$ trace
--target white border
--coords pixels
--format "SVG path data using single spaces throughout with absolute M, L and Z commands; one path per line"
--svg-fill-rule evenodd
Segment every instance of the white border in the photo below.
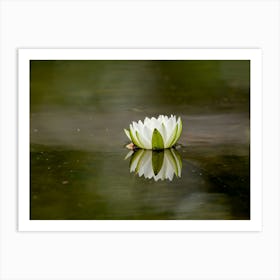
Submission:
M 18 126 L 19 131 L 18 150 L 19 155 L 18 166 L 19 177 L 18 178 L 18 198 L 19 202 L 18 213 L 18 230 L 21 231 L 261 231 L 262 227 L 262 115 L 262 96 L 261 92 L 262 86 L 261 79 L 262 81 L 261 49 L 19 49 L 18 52 L 18 91 L 19 103 Z M 251 60 L 251 66 L 250 80 L 251 84 L 251 122 L 250 126 L 251 130 L 250 136 L 251 142 L 251 157 L 250 161 L 251 169 L 251 220 L 209 220 L 205 221 L 201 220 L 184 220 L 160 221 L 156 220 L 142 221 L 81 220 L 77 221 L 69 220 L 59 221 L 55 220 L 46 220 L 42 221 L 29 219 L 29 191 L 29 115 L 29 70 L 30 60 L 122 60 L 121 59 L 132 60 Z

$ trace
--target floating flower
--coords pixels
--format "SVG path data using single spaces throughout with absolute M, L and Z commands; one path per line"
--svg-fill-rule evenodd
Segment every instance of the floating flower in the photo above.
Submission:
M 182 163 L 180 156 L 176 150 L 172 148 L 173 149 L 166 149 L 162 151 L 155 151 L 140 149 L 134 152 L 130 151 L 126 157 L 126 159 L 131 157 L 130 166 L 129 166 L 131 174 L 134 171 L 139 177 L 143 176 L 150 179 L 153 178 L 155 181 L 168 179 L 171 181 L 173 180 L 174 174 L 178 177 L 181 177 Z
M 171 115 L 171 117 L 160 115 L 157 119 L 153 117 L 151 118 L 145 118 L 144 123 L 140 120 L 137 122 L 132 122 L 129 130 L 125 129 L 124 130 L 127 136 L 133 143 L 136 146 L 143 149 L 148 149 L 159 150 L 172 147 L 178 140 L 181 134 L 182 130 L 182 122 L 179 116 L 177 120 L 175 115 Z

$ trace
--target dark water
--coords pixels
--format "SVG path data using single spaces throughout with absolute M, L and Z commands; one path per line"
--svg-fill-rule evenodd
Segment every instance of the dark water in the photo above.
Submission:
M 31 173 L 31 219 L 223 219 L 250 219 L 250 79 L 250 66 L 248 61 L 31 61 L 31 104 L 30 125 Z M 129 143 L 123 131 L 131 121 L 159 115 L 158 114 L 181 116 L 183 123 L 183 131 L 176 147 L 176 161 L 181 163 L 180 174 L 174 170 L 172 179 L 158 180 L 144 178 L 150 167 L 147 155 L 147 169 L 143 175 L 132 171 L 133 157 L 124 159 L 129 151 L 124 146 Z M 154 155 L 153 160 L 159 170 L 164 164 L 162 155 Z

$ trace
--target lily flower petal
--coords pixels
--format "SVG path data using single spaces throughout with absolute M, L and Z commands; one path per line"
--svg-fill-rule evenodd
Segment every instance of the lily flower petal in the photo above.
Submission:
M 182 130 L 182 122 L 180 117 L 177 119 L 175 115 L 171 115 L 170 117 L 162 115 L 159 115 L 158 118 L 153 117 L 151 118 L 146 117 L 143 121 L 139 120 L 138 122 L 133 121 L 130 125 L 130 130 L 124 130 L 128 138 L 132 141 L 134 145 L 140 148 L 147 149 L 159 150 L 167 148 L 170 148 L 175 145 L 179 138 L 181 134 Z
M 124 130 L 124 131 L 127 137 L 132 141 L 129 130 L 125 129 Z

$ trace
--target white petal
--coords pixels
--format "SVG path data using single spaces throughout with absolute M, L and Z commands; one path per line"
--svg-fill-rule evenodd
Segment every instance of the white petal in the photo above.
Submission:
M 135 129 L 133 125 L 131 123 L 130 126 L 130 131 L 131 133 L 135 133 Z
M 182 122 L 180 117 L 179 117 L 177 122 L 176 125 L 178 125 L 177 133 L 176 134 L 176 138 L 174 142 L 174 144 L 177 142 L 181 135 L 182 129 Z
M 130 132 L 132 136 L 132 140 L 135 145 L 141 148 L 144 148 L 142 144 L 141 146 L 141 143 L 140 143 L 136 134 L 137 130 L 131 125 L 130 126 Z
M 147 118 L 147 116 L 144 120 L 144 125 L 148 125 L 150 122 L 150 118 Z
M 172 115 L 169 117 L 165 115 L 160 115 L 156 118 L 154 117 L 150 118 L 146 117 L 143 122 L 140 120 L 137 122 L 132 122 L 129 133 L 126 132 L 126 135 L 138 146 L 142 148 L 148 149 L 152 149 L 152 140 L 153 132 L 156 128 L 161 135 L 163 139 L 164 144 L 164 148 L 168 148 L 174 144 L 175 144 L 178 139 L 180 135 L 180 129 L 179 129 L 177 134 L 177 125 L 181 129 L 181 120 L 179 117 L 177 120 L 175 115 Z
M 146 138 L 148 143 L 147 144 L 147 149 L 152 149 L 152 134 L 153 132 L 149 127 L 145 126 L 143 128 L 143 134 L 145 138 Z
M 171 118 L 167 120 L 166 123 L 167 136 L 167 140 L 169 139 L 172 134 L 173 130 L 173 125 L 172 120 Z
M 124 129 L 124 131 L 127 137 L 132 141 L 130 135 L 129 131 L 126 129 Z
M 161 128 L 162 126 L 162 133 L 161 133 L 163 140 L 165 149 L 167 146 L 166 146 L 168 138 L 166 137 L 168 137 L 168 133 L 167 129 L 164 122 L 163 124 L 162 122 Z
M 138 138 L 143 145 L 145 149 L 151 149 L 151 138 L 149 134 L 148 128 L 140 121 L 139 121 L 137 125 L 138 132 Z
M 143 132 L 142 130 L 142 133 L 138 133 L 137 135 L 139 140 L 143 146 L 144 149 L 151 149 L 151 145 L 150 141 L 148 141 Z
M 139 131 L 138 123 L 134 122 L 132 122 L 132 124 L 135 130 Z

